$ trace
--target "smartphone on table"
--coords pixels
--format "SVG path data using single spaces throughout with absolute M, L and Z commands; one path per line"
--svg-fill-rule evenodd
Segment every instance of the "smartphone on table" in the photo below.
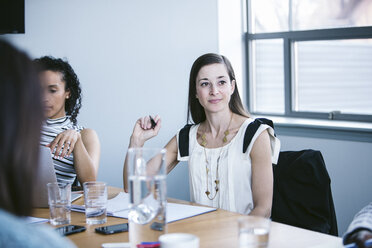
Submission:
M 64 226 L 56 228 L 55 229 L 59 234 L 65 236 L 75 233 L 77 233 L 85 231 L 87 229 L 83 226 L 75 225 L 66 225 L 68 226 Z
M 122 223 L 124 224 L 120 224 L 105 226 L 95 228 L 95 231 L 102 234 L 112 234 L 117 233 L 124 232 L 128 231 L 128 223 Z

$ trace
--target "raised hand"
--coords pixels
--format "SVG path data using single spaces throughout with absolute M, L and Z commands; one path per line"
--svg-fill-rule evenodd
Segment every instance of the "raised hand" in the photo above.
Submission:
M 154 117 L 147 116 L 139 118 L 136 122 L 133 130 L 130 142 L 130 147 L 142 147 L 146 141 L 157 135 L 161 127 L 161 121 L 160 117 L 157 115 Z M 155 122 L 155 126 L 153 125 Z M 150 120 L 153 119 L 153 121 Z

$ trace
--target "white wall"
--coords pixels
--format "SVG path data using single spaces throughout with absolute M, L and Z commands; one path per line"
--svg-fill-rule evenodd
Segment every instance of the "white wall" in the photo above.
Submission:
M 189 71 L 194 60 L 203 53 L 218 51 L 217 11 L 217 2 L 213 0 L 192 0 L 184 1 L 162 0 L 112 0 L 108 1 L 96 0 L 57 0 L 53 1 L 37 0 L 27 0 L 25 8 L 26 33 L 5 36 L 20 48 L 26 50 L 33 58 L 45 55 L 67 58 L 80 78 L 83 90 L 83 105 L 78 120 L 81 125 L 95 129 L 99 135 L 102 153 L 98 178 L 114 186 L 122 187 L 122 167 L 129 139 L 134 123 L 138 117 L 150 114 L 159 114 L 162 118 L 162 128 L 158 137 L 149 142 L 147 146 L 163 146 L 186 122 L 188 83 Z M 189 199 L 187 166 L 179 165 L 168 177 L 168 196 Z
M 245 93 L 246 89 L 245 85 L 246 79 L 246 73 L 245 52 L 246 54 L 245 45 L 245 0 L 218 0 L 218 47 L 219 53 L 225 55 L 229 59 L 233 66 L 238 87 L 239 93 L 243 100 L 246 99 Z
M 331 180 L 331 185 L 339 231 L 339 235 L 343 235 L 354 216 L 358 211 L 372 200 L 372 182 L 371 178 L 372 174 L 372 166 L 371 159 L 372 144 L 370 143 L 337 140 L 299 137 L 277 135 L 281 141 L 281 151 L 292 150 L 312 149 L 321 151 Z

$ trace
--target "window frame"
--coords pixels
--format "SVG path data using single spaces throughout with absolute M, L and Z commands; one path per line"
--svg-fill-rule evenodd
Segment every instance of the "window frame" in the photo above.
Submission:
M 334 112 L 327 113 L 295 111 L 293 103 L 294 95 L 292 85 L 294 62 L 294 46 L 295 42 L 308 41 L 335 40 L 358 39 L 368 39 L 372 38 L 372 26 L 357 27 L 335 28 L 305 30 L 263 33 L 250 33 L 250 7 L 249 0 L 247 0 L 246 8 L 246 13 L 247 29 L 245 33 L 245 38 L 247 74 L 247 85 L 246 89 L 247 99 L 247 104 L 249 112 L 256 115 L 276 116 L 298 118 L 304 118 L 326 120 L 354 121 L 361 122 L 372 122 L 372 115 L 356 114 L 349 114 Z M 284 114 L 272 113 L 265 113 L 253 111 L 254 101 L 253 103 L 252 91 L 254 91 L 254 81 L 252 78 L 254 73 L 251 71 L 253 55 L 251 42 L 257 40 L 263 40 L 266 39 L 283 39 L 284 79 Z

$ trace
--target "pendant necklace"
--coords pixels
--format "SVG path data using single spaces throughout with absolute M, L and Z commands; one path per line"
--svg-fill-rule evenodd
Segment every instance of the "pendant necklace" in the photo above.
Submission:
M 207 156 L 206 152 L 206 148 L 205 148 L 207 144 L 206 137 L 205 133 L 203 133 L 201 137 L 202 141 L 201 144 L 203 147 L 205 156 L 206 170 L 206 181 L 207 187 L 205 193 L 208 198 L 208 199 L 213 200 L 217 195 L 219 191 L 219 182 L 220 184 L 219 175 L 219 164 L 220 158 L 222 154 L 223 148 L 223 146 L 221 147 L 219 155 L 217 159 L 216 174 L 216 179 L 214 180 L 215 186 L 215 193 L 212 197 L 211 194 L 211 192 L 209 190 L 209 186 L 208 179 L 210 170 L 208 167 L 209 162 Z M 223 143 L 226 143 L 227 141 L 227 137 L 229 134 L 229 130 L 233 115 L 232 113 L 231 116 L 229 124 L 227 130 L 224 132 Z

